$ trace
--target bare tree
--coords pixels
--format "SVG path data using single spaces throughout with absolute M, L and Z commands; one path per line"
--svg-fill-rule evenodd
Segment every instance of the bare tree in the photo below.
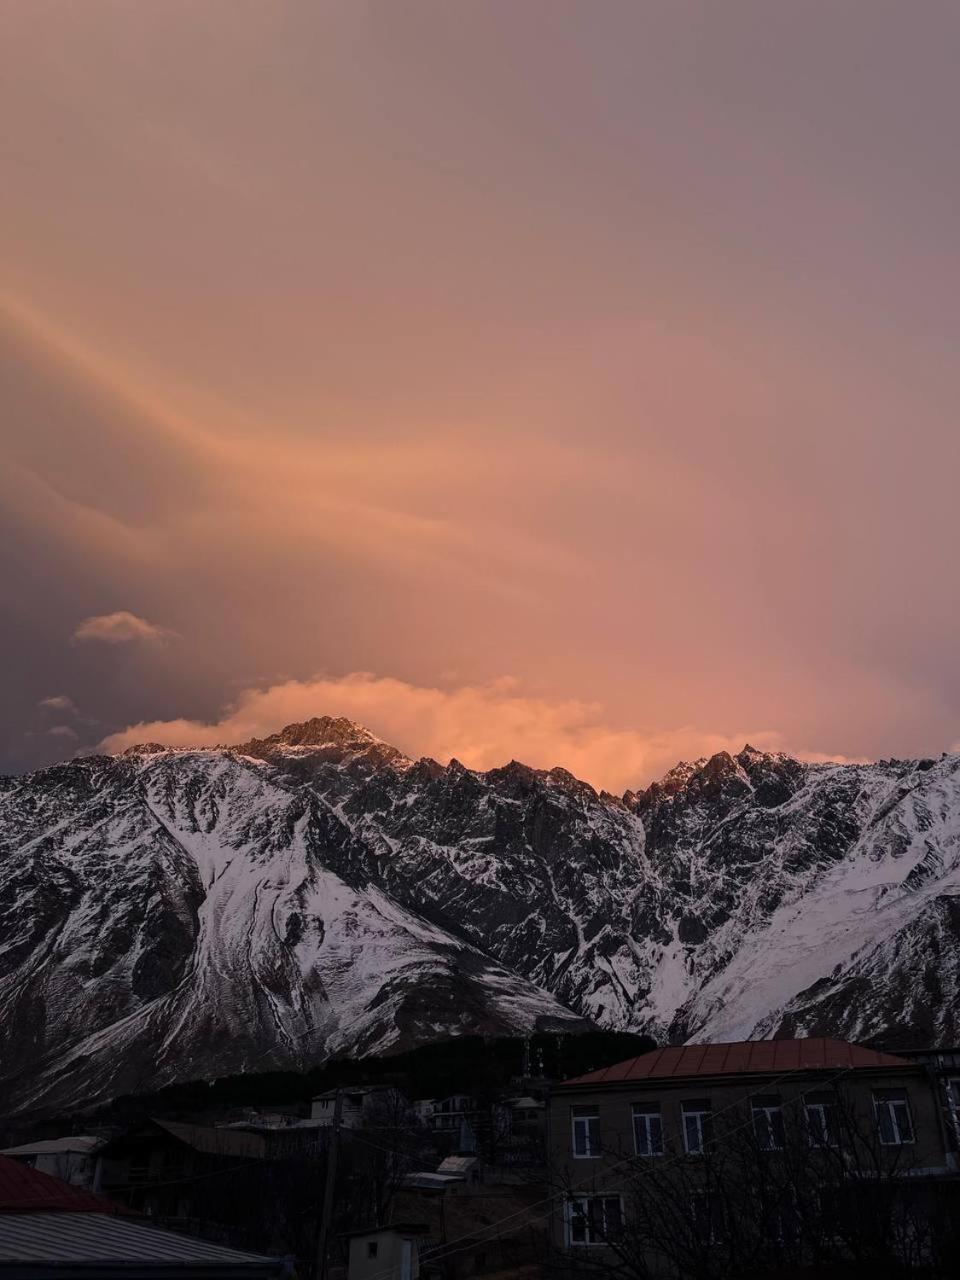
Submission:
M 815 1273 L 819 1276 L 887 1278 L 921 1274 L 930 1278 L 957 1274 L 956 1187 L 920 1177 L 907 1135 L 884 1131 L 883 1124 L 896 1124 L 896 1113 L 867 1114 L 850 1089 L 798 1096 L 792 1103 L 751 1097 L 707 1121 L 692 1155 L 685 1145 L 662 1143 L 649 1156 L 610 1150 L 609 1175 L 599 1174 L 599 1190 L 579 1200 L 567 1191 L 568 1211 L 574 1213 L 575 1235 L 607 1246 L 599 1251 L 573 1249 L 564 1259 L 564 1267 L 634 1280 L 663 1280 L 663 1276 L 697 1280 L 736 1280 Z M 593 1218 L 576 1223 L 577 1213 Z

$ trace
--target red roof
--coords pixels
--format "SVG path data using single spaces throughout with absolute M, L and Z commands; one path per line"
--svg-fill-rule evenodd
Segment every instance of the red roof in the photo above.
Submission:
M 893 1068 L 909 1068 L 915 1065 L 904 1059 L 837 1039 L 814 1037 L 801 1039 L 787 1039 L 669 1047 L 654 1051 L 564 1082 L 571 1085 L 604 1084 L 666 1078 L 680 1079 L 694 1077 L 747 1074 L 781 1074 L 792 1071 Z
M 0 1212 L 84 1212 L 117 1214 L 125 1211 L 114 1203 L 8 1157 L 0 1156 Z

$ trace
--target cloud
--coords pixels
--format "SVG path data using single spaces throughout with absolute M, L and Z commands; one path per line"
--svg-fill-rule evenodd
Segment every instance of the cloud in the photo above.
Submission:
M 40 699 L 37 705 L 42 709 L 68 713 L 74 715 L 78 715 L 78 709 L 73 699 L 66 695 L 53 695 Z
M 81 642 L 93 641 L 114 644 L 142 641 L 153 643 L 162 643 L 174 637 L 174 633 L 126 610 L 122 610 L 107 614 L 92 616 L 82 620 L 73 633 L 74 640 Z
M 106 738 L 100 748 L 111 753 L 145 740 L 172 746 L 210 746 L 239 743 L 315 715 L 342 715 L 360 722 L 413 757 L 428 755 L 445 762 L 454 757 L 471 768 L 486 769 L 517 759 L 540 769 L 560 765 L 595 785 L 616 792 L 638 787 L 662 775 L 680 759 L 694 759 L 723 750 L 738 751 L 748 740 L 760 749 L 783 749 L 782 735 L 769 729 L 753 728 L 727 733 L 688 727 L 645 733 L 613 727 L 605 723 L 600 705 L 574 700 L 552 700 L 525 694 L 514 679 L 504 678 L 484 684 L 448 689 L 415 685 L 389 677 L 354 672 L 344 677 L 287 682 L 244 691 L 214 724 L 181 719 L 140 723 Z
M 76 740 L 78 736 L 76 732 L 72 727 L 65 725 L 55 725 L 46 730 L 46 735 L 50 737 L 60 738 L 72 740 Z

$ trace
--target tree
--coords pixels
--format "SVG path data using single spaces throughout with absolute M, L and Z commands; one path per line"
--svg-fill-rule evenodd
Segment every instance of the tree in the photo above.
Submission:
M 599 1174 L 600 1192 L 573 1202 L 575 1231 L 583 1240 L 604 1241 L 602 1262 L 589 1250 L 573 1250 L 574 1269 L 632 1280 L 663 1280 L 664 1276 L 696 1280 L 718 1280 L 805 1275 L 890 1279 L 921 1273 L 928 1279 L 957 1274 L 958 1185 L 919 1176 L 908 1135 L 898 1131 L 896 1104 L 866 1114 L 852 1089 L 839 1088 L 800 1095 L 790 1104 L 756 1096 L 699 1123 L 682 1145 L 664 1143 L 660 1134 L 648 1156 L 610 1150 L 610 1175 Z

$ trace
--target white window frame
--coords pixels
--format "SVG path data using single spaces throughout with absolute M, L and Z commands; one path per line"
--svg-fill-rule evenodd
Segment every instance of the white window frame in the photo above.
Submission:
M 880 1145 L 895 1147 L 911 1145 L 915 1142 L 915 1127 L 909 1101 L 909 1095 L 905 1089 L 879 1090 L 874 1092 L 873 1101 Z M 895 1135 L 892 1141 L 884 1138 L 883 1114 L 885 1109 L 891 1130 Z M 900 1117 L 901 1108 L 905 1112 L 909 1130 L 909 1136 L 904 1137 Z M 904 1094 L 902 1098 L 886 1098 L 878 1095 L 893 1092 Z
M 575 1159 L 594 1159 L 600 1157 L 599 1112 L 599 1107 L 592 1106 L 588 1107 L 571 1107 L 572 1154 Z M 582 1126 L 583 1150 L 578 1152 L 578 1132 Z
M 591 1218 L 589 1205 L 591 1201 L 598 1200 L 602 1202 L 615 1201 L 619 1203 L 619 1219 L 621 1230 L 623 1226 L 623 1198 L 619 1195 L 609 1195 L 597 1194 L 571 1197 L 567 1202 L 566 1210 L 566 1236 L 568 1247 L 577 1248 L 604 1247 L 609 1244 L 609 1238 L 605 1233 L 601 1238 L 595 1239 L 591 1238 L 590 1222 Z M 581 1217 L 584 1223 L 584 1240 L 573 1239 L 573 1223 L 576 1216 Z M 606 1230 L 606 1209 L 603 1210 L 604 1228 Z
M 837 1103 L 822 1101 L 804 1101 L 804 1112 L 808 1144 L 812 1147 L 835 1149 L 839 1146 L 839 1140 L 836 1123 Z M 816 1114 L 818 1119 L 819 1133 L 811 1122 L 811 1114 Z
M 632 1118 L 635 1154 L 644 1158 L 655 1158 L 664 1154 L 663 1130 L 663 1121 L 660 1103 L 634 1103 L 632 1109 Z M 646 1149 L 641 1149 L 640 1136 L 642 1130 L 646 1140 Z M 652 1141 L 654 1132 L 656 1133 L 656 1142 Z M 650 1124 L 655 1120 L 655 1125 Z
M 751 1102 L 754 1131 L 761 1145 L 761 1149 L 767 1151 L 776 1151 L 783 1150 L 785 1146 L 785 1127 L 782 1102 L 768 1103 L 755 1099 Z M 779 1136 L 775 1121 L 779 1124 Z
M 706 1144 L 709 1139 L 706 1130 L 705 1121 L 709 1122 L 712 1117 L 712 1108 L 686 1103 L 681 1105 L 681 1113 L 683 1125 L 683 1135 L 684 1149 L 687 1154 L 697 1155 L 703 1154 Z M 698 1138 L 698 1146 L 690 1146 L 689 1128 L 687 1123 L 688 1119 L 695 1119 Z

